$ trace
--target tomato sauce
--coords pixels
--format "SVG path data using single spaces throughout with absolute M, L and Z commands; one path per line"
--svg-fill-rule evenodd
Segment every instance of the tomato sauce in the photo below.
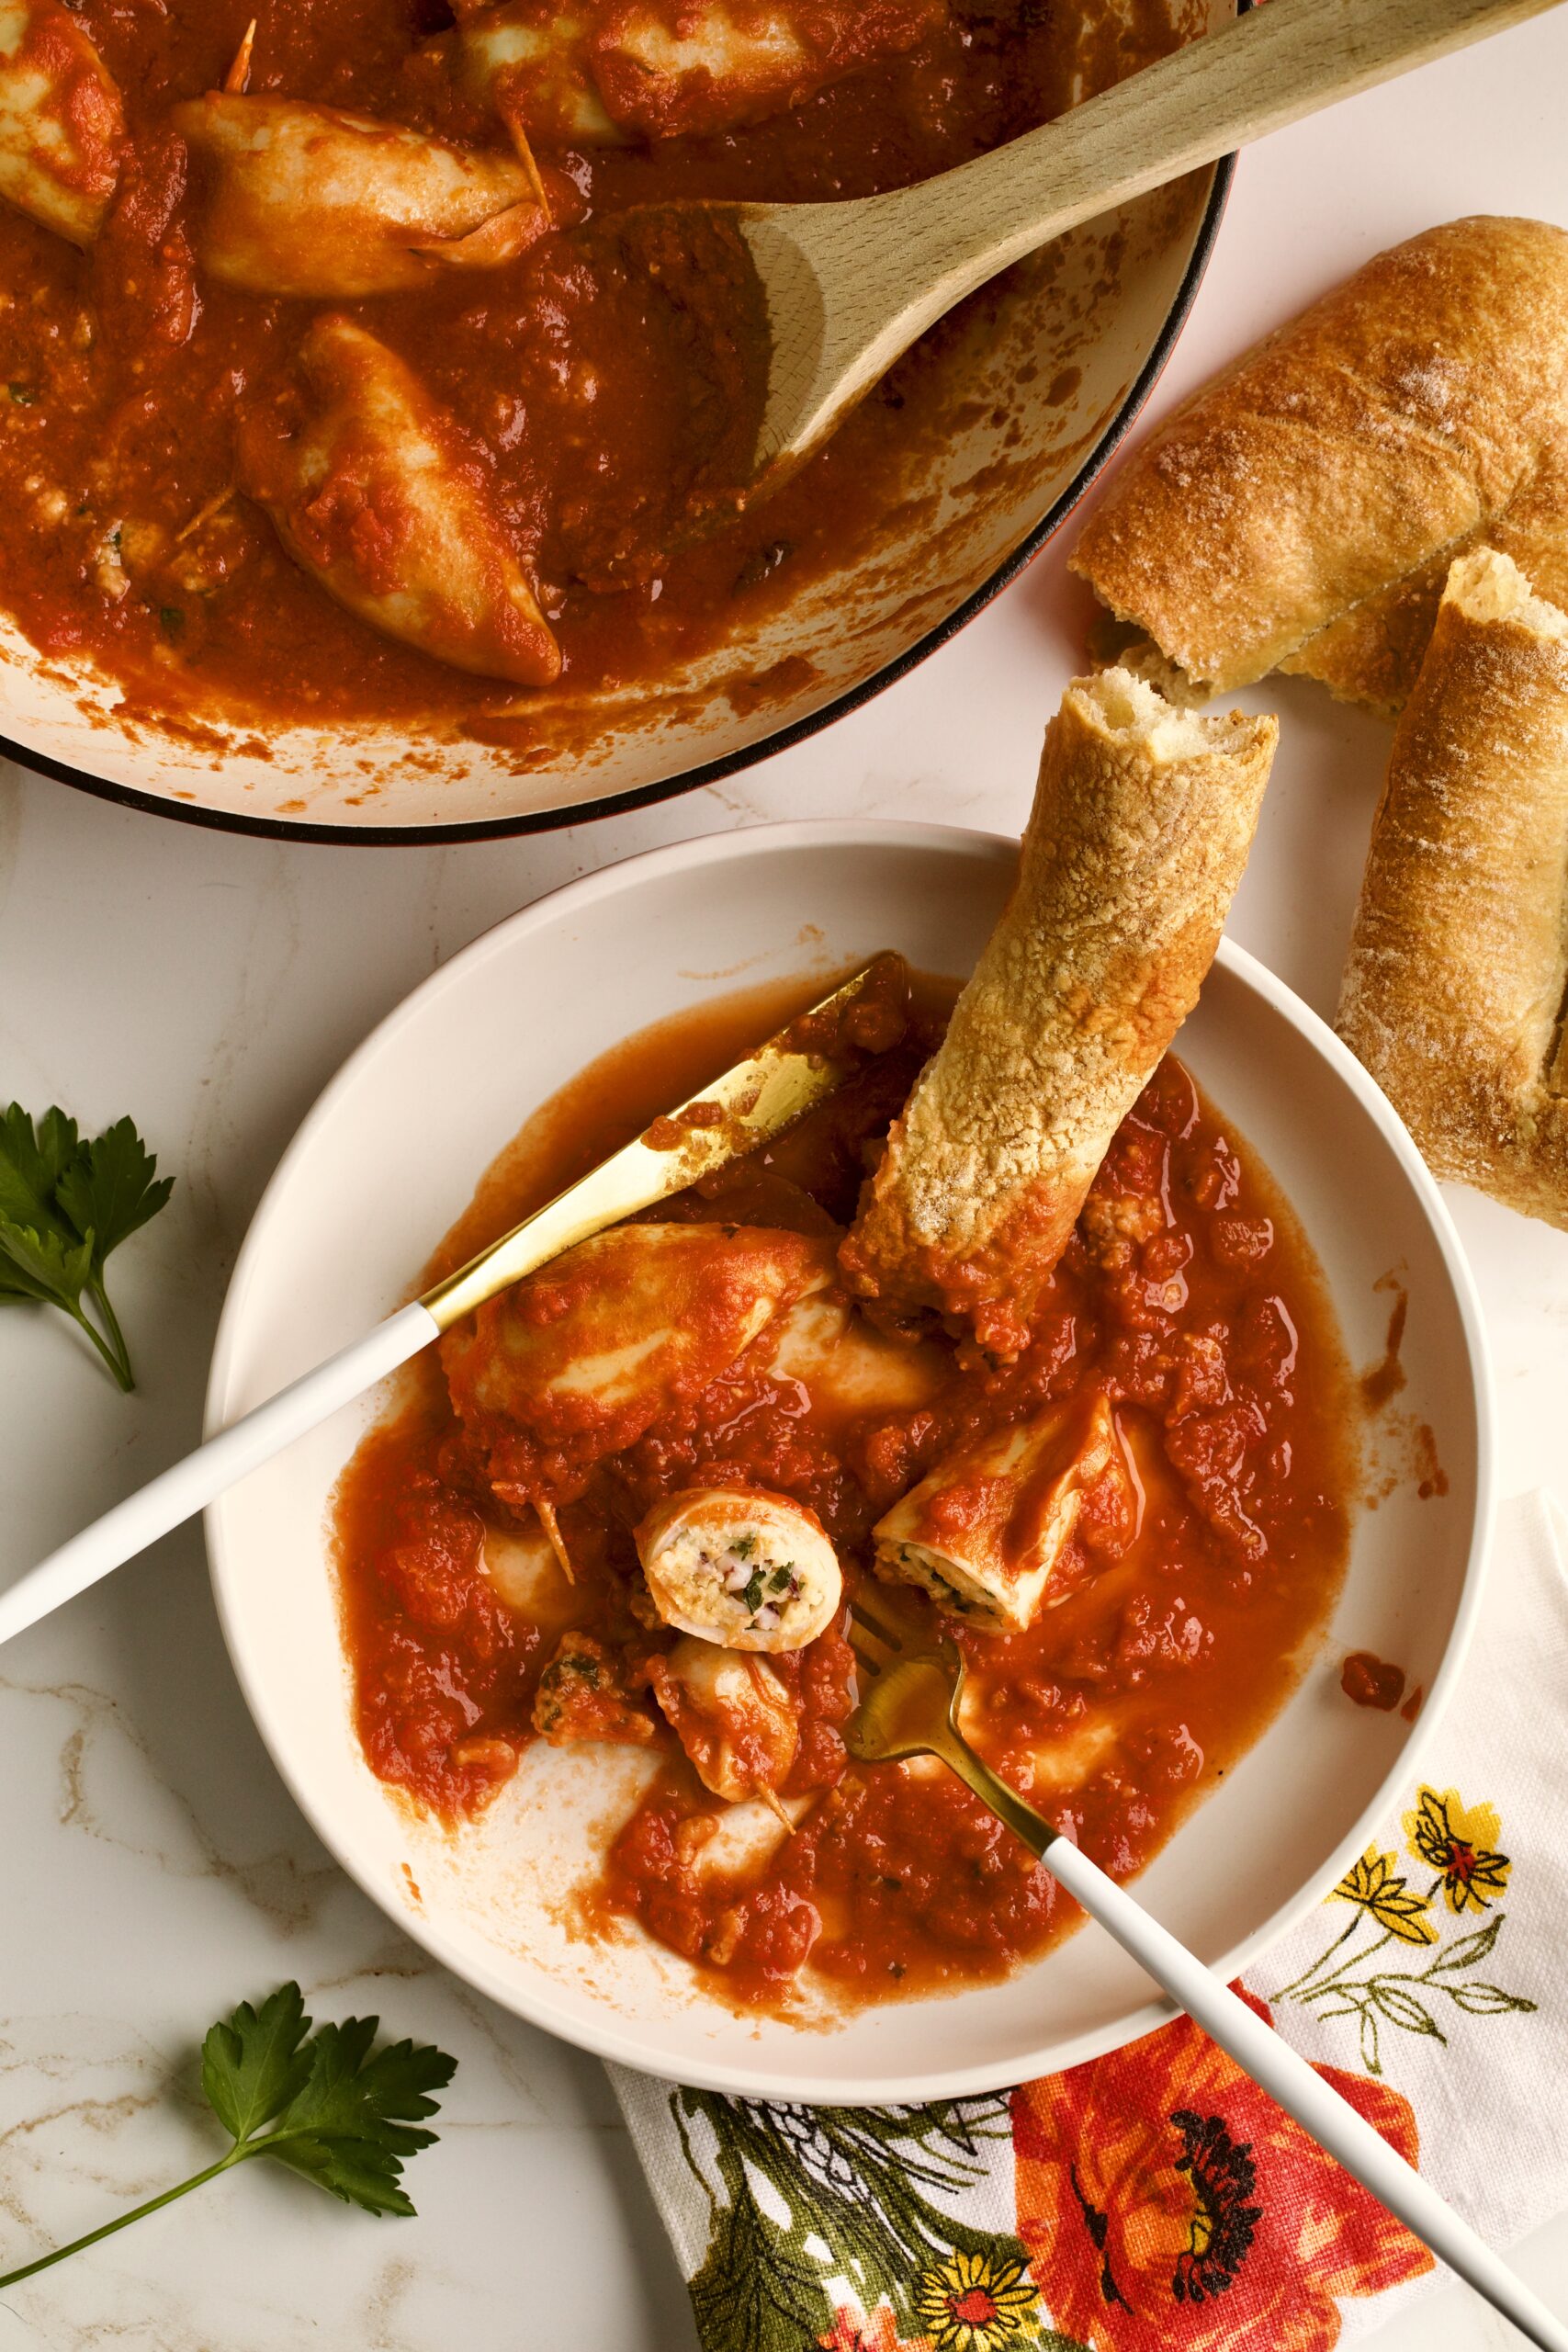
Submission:
M 624 1915 L 688 1959 L 729 1997 L 785 2007 L 798 1973 L 855 2002 L 936 1989 L 1004 1973 L 1077 1918 L 1043 1868 L 941 1767 L 852 1764 L 840 1733 L 853 1702 L 853 1662 L 840 1620 L 804 1652 L 770 1657 L 800 1723 L 800 1747 L 781 1789 L 795 1827 L 741 1876 L 704 1870 L 702 1853 L 727 1808 L 703 1788 L 645 1691 L 671 1636 L 649 1620 L 630 1532 L 649 1506 L 683 1487 L 731 1477 L 809 1504 L 836 1544 L 852 1595 L 867 1567 L 874 1520 L 962 1439 L 1097 1388 L 1109 1395 L 1134 1480 L 1134 1524 L 1085 1509 L 1052 1589 L 1065 1595 L 1020 1634 L 951 1626 L 969 1666 L 964 1726 L 985 1757 L 1118 1878 L 1137 1871 L 1257 1736 L 1294 1685 L 1329 1616 L 1343 1570 L 1355 1474 L 1353 1391 L 1310 1246 L 1267 1172 L 1173 1057 L 1163 1064 L 1117 1135 L 1023 1355 L 1005 1367 L 940 1334 L 948 1369 L 917 1408 L 826 1412 L 797 1381 L 770 1374 L 767 1333 L 688 1408 L 595 1467 L 558 1517 L 577 1577 L 563 1614 L 616 1664 L 664 1761 L 649 1792 L 615 1838 L 582 1906 L 590 1925 Z M 344 1477 L 335 1507 L 343 1615 L 364 1751 L 382 1779 L 449 1821 L 473 1814 L 505 1779 L 529 1738 L 531 1697 L 560 1632 L 500 1608 L 475 1555 L 479 1522 L 507 1523 L 434 1364 L 423 1363 L 402 1412 L 367 1441 Z M 429 1272 L 455 1266 L 743 1051 L 804 1000 L 799 989 L 739 994 L 643 1033 L 594 1064 L 540 1111 L 496 1165 Z M 849 1085 L 778 1143 L 658 1213 L 836 1234 L 849 1222 L 866 1167 L 943 1024 L 953 989 L 919 981 L 903 1035 L 882 1019 L 865 1024 L 876 1050 Z M 939 1621 L 924 1594 L 870 1583 L 879 1606 L 934 1632 Z
M 130 150 L 105 229 L 89 253 L 0 206 L 0 597 L 33 643 L 51 656 L 86 656 L 123 684 L 132 714 L 202 711 L 243 721 L 395 718 L 504 742 L 520 690 L 454 670 L 356 619 L 289 559 L 265 514 L 236 490 L 236 427 L 288 375 L 313 315 L 326 308 L 358 321 L 398 353 L 454 416 L 491 481 L 498 511 L 559 644 L 567 690 L 676 676 L 695 658 L 873 545 L 913 458 L 940 430 L 932 361 L 942 330 L 902 362 L 818 457 L 774 497 L 690 547 L 673 541 L 711 435 L 693 415 L 693 321 L 635 258 L 610 266 L 574 232 L 668 198 L 838 198 L 888 189 L 957 164 L 1062 110 L 1072 46 L 1055 6 L 1030 0 L 957 0 L 918 47 L 823 89 L 789 111 L 723 134 L 673 136 L 643 147 L 538 150 L 556 228 L 502 268 L 451 271 L 417 291 L 321 304 L 235 291 L 198 266 L 203 173 L 168 121 L 170 107 L 220 85 L 254 10 L 260 19 L 248 90 L 353 110 L 469 145 L 504 149 L 505 134 L 453 72 L 446 0 L 83 0 L 74 11 L 124 93 Z M 1097 70 L 1079 41 L 1071 61 L 1079 80 Z M 1169 43 L 1146 10 L 1148 47 Z
M 1405 1675 L 1401 1668 L 1369 1652 L 1359 1651 L 1346 1656 L 1341 1668 L 1341 1688 L 1354 1704 L 1389 1713 L 1399 1707 L 1404 1693 Z

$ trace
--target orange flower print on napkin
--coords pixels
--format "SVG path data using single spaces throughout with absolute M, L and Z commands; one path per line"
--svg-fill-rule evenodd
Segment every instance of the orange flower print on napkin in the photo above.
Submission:
M 1326 2352 L 1341 2333 L 1335 2297 L 1373 2295 L 1432 2268 L 1432 2256 L 1190 2021 L 1182 2018 L 1153 2035 L 1061 2075 L 1023 2085 L 1012 2098 L 1019 2233 L 1056 2326 L 1106 2352 Z M 1417 2134 L 1409 2101 L 1387 2086 L 1323 2065 L 1315 2069 L 1414 2164 Z M 1242 1995 L 1267 2022 L 1269 2011 L 1246 1992 Z
M 927 2338 L 908 2339 L 899 2335 L 891 2304 L 883 2299 L 868 2316 L 850 2305 L 836 2308 L 832 2331 L 816 2338 L 821 2352 L 931 2352 Z

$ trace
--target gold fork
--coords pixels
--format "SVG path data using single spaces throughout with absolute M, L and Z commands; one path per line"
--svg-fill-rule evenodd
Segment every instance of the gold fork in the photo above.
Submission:
M 943 1634 L 919 1649 L 905 1649 L 902 1631 L 859 1598 L 852 1609 L 850 1638 L 865 1674 L 859 1703 L 842 1733 L 849 1751 L 859 1762 L 894 1761 L 922 1754 L 935 1755 L 1040 1858 L 1061 1834 L 1029 1804 L 978 1755 L 959 1729 L 958 1719 L 965 1676 L 964 1660 L 955 1643 Z
M 888 1614 L 857 1596 L 852 1604 L 849 1634 L 863 1672 L 860 1701 L 843 1730 L 846 1747 L 858 1762 L 891 1762 L 920 1755 L 935 1755 L 1044 1862 L 1054 1876 L 1188 2014 L 1328 2153 L 1543 2352 L 1568 2352 L 1568 2331 L 1500 2258 L 1325 2080 L 1214 1973 L 998 1776 L 972 1747 L 957 1724 L 964 1680 L 964 1657 L 951 1637 L 910 1634 Z

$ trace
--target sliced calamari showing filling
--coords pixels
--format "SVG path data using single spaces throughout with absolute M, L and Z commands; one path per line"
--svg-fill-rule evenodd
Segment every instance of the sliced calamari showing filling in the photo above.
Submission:
M 614 1659 L 602 1643 L 586 1631 L 572 1629 L 563 1634 L 541 1677 L 532 1710 L 535 1732 L 550 1745 L 564 1746 L 588 1742 L 642 1745 L 653 1740 L 656 1722 L 645 1702 L 626 1687 Z
M 1025 1630 L 1040 1611 L 1077 1523 L 1086 1491 L 1104 1476 L 1128 1480 L 1111 1407 L 1103 1393 L 1096 1392 L 964 1442 L 886 1514 L 875 1528 L 875 1569 L 884 1578 L 921 1586 L 945 1610 L 983 1630 L 1003 1633 Z
M 637 1530 L 637 1551 L 655 1606 L 666 1624 L 739 1652 L 799 1650 L 828 1628 L 841 1603 L 842 1578 L 835 1551 L 814 1511 L 784 1497 L 743 1488 L 697 1487 L 676 1493 L 648 1514 Z

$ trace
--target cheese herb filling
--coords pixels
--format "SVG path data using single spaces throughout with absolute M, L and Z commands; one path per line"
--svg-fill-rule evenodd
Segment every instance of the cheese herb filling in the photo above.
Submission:
M 699 1566 L 716 1572 L 727 1593 L 738 1597 L 747 1614 L 747 1630 L 772 1632 L 781 1623 L 781 1606 L 797 1596 L 800 1589 L 793 1560 L 784 1562 L 769 1573 L 761 1563 L 752 1565 L 760 1539 L 754 1531 L 734 1537 L 717 1559 L 706 1548 L 698 1552 Z
M 823 1630 L 840 1605 L 841 1578 L 833 1547 L 812 1512 L 784 1498 L 717 1488 L 687 1490 L 652 1511 L 637 1532 L 637 1548 L 652 1599 L 664 1622 L 722 1646 L 781 1650 L 801 1647 Z

